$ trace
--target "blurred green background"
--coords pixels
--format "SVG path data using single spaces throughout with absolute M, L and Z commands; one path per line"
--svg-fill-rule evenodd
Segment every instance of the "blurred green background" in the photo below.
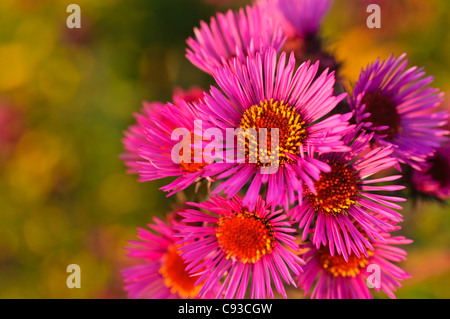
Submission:
M 138 183 L 135 176 L 126 174 L 119 155 L 123 150 L 121 140 L 125 129 L 134 122 L 133 113 L 140 110 L 142 101 L 169 101 L 176 86 L 186 89 L 193 85 L 207 88 L 212 82 L 210 77 L 194 67 L 184 58 L 186 38 L 193 35 L 193 28 L 216 12 L 238 7 L 249 2 L 216 0 L 104 0 L 100 1 L 2 0 L 0 4 L 0 298 L 125 298 L 119 270 L 135 262 L 126 258 L 124 247 L 128 239 L 135 239 L 136 227 L 143 227 L 154 216 L 164 217 L 175 201 L 157 189 L 167 181 Z M 450 81 L 449 73 L 450 57 L 450 2 L 446 0 L 398 0 L 390 1 L 336 0 L 322 30 L 331 48 L 343 63 L 342 74 L 353 84 L 357 79 L 360 69 L 378 57 L 385 58 L 391 53 L 398 55 L 406 51 L 412 65 L 424 66 L 428 74 L 435 75 L 434 86 L 448 93 L 443 106 L 449 109 Z M 413 275 L 397 293 L 398 298 L 450 298 L 450 209 L 434 203 L 420 203 L 417 207 L 407 202 L 404 212 L 405 220 L 401 234 L 413 239 L 415 243 L 406 248 L 410 256 L 401 266 Z M 377 2 L 382 7 L 382 29 L 366 28 L 366 5 Z M 81 266 L 81 289 L 69 289 L 66 285 L 66 267 L 73 263 Z M 66 8 L 71 2 L 81 6 L 81 29 L 68 29 Z M 295 292 L 290 297 L 302 297 L 301 292 Z

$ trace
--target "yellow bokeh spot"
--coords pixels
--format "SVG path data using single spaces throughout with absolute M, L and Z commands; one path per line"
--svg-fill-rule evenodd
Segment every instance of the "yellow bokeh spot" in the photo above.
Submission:
M 7 168 L 5 176 L 12 194 L 17 197 L 22 202 L 39 200 L 46 196 L 52 189 L 61 174 L 58 167 L 61 167 L 63 153 L 62 142 L 56 137 L 43 132 L 35 131 L 28 131 L 22 137 L 18 143 L 14 157 Z
M 18 43 L 8 43 L 10 44 L 0 45 L 0 90 L 8 90 L 13 89 L 25 84 L 30 79 L 32 71 L 32 63 L 29 52 L 27 52 L 27 48 L 22 44 Z
M 25 242 L 30 250 L 39 255 L 45 256 L 58 246 L 68 233 L 69 227 L 68 221 L 63 211 L 57 207 L 50 207 L 37 211 L 28 212 L 30 213 L 29 218 L 25 220 L 23 228 Z
M 348 85 L 353 84 L 357 81 L 362 69 L 366 67 L 369 63 L 373 62 L 378 58 L 385 60 L 389 55 L 393 53 L 397 56 L 402 53 L 400 49 L 396 49 L 397 45 L 392 42 L 388 42 L 378 43 L 373 41 L 371 35 L 371 30 L 365 26 L 363 27 L 356 27 L 350 30 L 342 37 L 337 41 L 330 45 L 331 51 L 335 53 L 338 61 L 344 61 L 340 74 L 348 83 Z
M 62 53 L 47 61 L 38 72 L 38 86 L 43 96 L 53 102 L 61 102 L 66 101 L 73 97 L 78 89 L 81 80 L 81 76 L 79 71 L 71 60 L 69 56 L 63 53 Z
M 115 174 L 108 177 L 102 184 L 99 191 L 99 200 L 101 204 L 106 210 L 109 213 L 121 214 L 128 213 L 137 208 L 141 199 L 141 192 L 139 186 L 134 177 L 124 174 Z

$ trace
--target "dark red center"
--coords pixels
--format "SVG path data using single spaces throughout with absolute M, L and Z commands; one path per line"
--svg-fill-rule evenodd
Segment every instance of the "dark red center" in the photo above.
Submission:
M 388 97 L 377 92 L 375 92 L 366 94 L 362 100 L 362 104 L 366 104 L 366 112 L 372 114 L 365 120 L 372 123 L 374 127 L 385 126 L 389 126 L 389 128 L 382 130 L 376 130 L 376 133 L 382 135 L 387 135 L 385 139 L 391 139 L 395 137 L 399 131 L 400 127 L 400 118 L 395 104 L 390 97 Z
M 430 161 L 431 163 L 431 167 L 429 171 L 428 172 L 435 181 L 439 182 L 441 187 L 443 187 L 448 184 L 450 183 L 450 169 L 448 161 L 444 158 L 438 155 L 437 155 Z

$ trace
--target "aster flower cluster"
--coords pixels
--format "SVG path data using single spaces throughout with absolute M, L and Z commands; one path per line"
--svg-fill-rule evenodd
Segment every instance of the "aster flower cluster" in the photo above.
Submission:
M 395 292 L 410 275 L 400 267 L 407 254 L 399 245 L 411 244 L 412 240 L 394 234 L 403 222 L 402 204 L 412 193 L 410 189 L 443 199 L 448 198 L 450 188 L 447 113 L 436 111 L 444 95 L 430 85 L 433 79 L 421 68 L 409 67 L 406 55 L 376 60 L 363 69 L 353 88 L 344 88 L 339 79 L 340 64 L 325 46 L 320 34 L 321 24 L 332 4 L 332 0 L 262 0 L 239 10 L 218 14 L 194 29 L 194 35 L 187 40 L 186 58 L 196 67 L 212 76 L 214 83 L 208 91 L 196 88 L 186 91 L 176 89 L 172 101 L 145 103 L 134 124 L 125 131 L 123 160 L 129 173 L 138 175 L 141 182 L 171 177 L 170 183 L 160 189 L 171 196 L 193 186 L 197 195 L 195 200 L 187 201 L 164 221 L 156 219 L 146 229 L 138 228 L 138 240 L 130 241 L 129 257 L 141 259 L 140 264 L 122 271 L 129 298 L 289 298 L 289 291 L 302 290 L 309 298 L 373 298 L 379 291 L 394 299 Z

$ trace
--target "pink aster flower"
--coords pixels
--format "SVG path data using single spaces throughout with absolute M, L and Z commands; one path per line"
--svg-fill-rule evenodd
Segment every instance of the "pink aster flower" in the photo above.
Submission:
M 391 237 L 389 233 L 383 234 L 384 242 L 377 242 L 373 244 L 374 249 L 370 252 L 368 256 L 362 256 L 350 255 L 347 261 L 340 255 L 333 256 L 329 253 L 329 249 L 323 246 L 319 248 L 310 243 L 303 246 L 306 251 L 302 256 L 306 261 L 304 268 L 304 272 L 299 278 L 299 287 L 305 291 L 307 296 L 310 292 L 310 297 L 314 299 L 373 299 L 372 290 L 378 293 L 382 291 L 391 298 L 395 298 L 395 294 L 396 289 L 401 287 L 400 281 L 410 278 L 410 274 L 399 267 L 395 264 L 406 259 L 406 252 L 394 245 L 408 244 L 413 241 L 400 236 Z
M 202 179 L 203 170 L 207 163 L 201 158 L 201 150 L 203 146 L 202 135 L 203 126 L 196 126 L 195 121 L 200 119 L 197 109 L 193 105 L 186 103 L 181 97 L 175 97 L 176 104 L 169 103 L 165 104 L 157 102 L 150 103 L 144 102 L 144 106 L 140 114 L 135 115 L 137 123 L 129 127 L 123 139 L 125 153 L 121 155 L 129 173 L 138 174 L 141 182 L 176 176 L 176 180 L 163 187 L 162 190 L 169 192 L 169 195 L 181 190 Z M 173 153 L 175 149 L 179 149 L 178 155 Z M 173 136 L 174 132 L 178 132 L 177 136 Z M 179 136 L 184 139 L 179 141 Z
M 309 60 L 312 62 L 320 61 L 319 69 L 319 73 L 328 68 L 329 69 L 338 72 L 341 65 L 337 60 L 333 53 L 329 52 L 325 42 L 320 32 L 321 25 L 333 2 L 330 0 L 259 0 L 258 2 L 267 16 L 274 19 L 282 28 L 287 37 L 283 49 L 284 51 L 293 52 L 298 63 Z M 341 85 L 341 78 L 337 77 L 337 84 Z M 340 92 L 345 91 L 339 88 Z
M 450 198 L 450 144 L 445 145 L 445 146 L 438 148 L 434 154 L 430 157 L 427 160 L 422 171 L 413 170 L 411 180 L 414 187 L 419 192 L 434 196 L 443 200 Z
M 259 2 L 270 17 L 271 16 L 275 16 L 282 26 L 284 31 L 288 37 L 296 37 L 303 38 L 315 35 L 319 32 L 321 26 L 324 18 L 332 6 L 333 1 L 329 0 L 260 0 Z
M 172 98 L 174 104 L 182 104 L 182 101 L 189 103 L 196 102 L 198 102 L 202 100 L 204 95 L 204 90 L 201 88 L 197 86 L 193 86 L 188 89 L 189 90 L 184 90 L 184 89 L 180 87 L 176 87 L 174 90 Z
M 225 160 L 217 160 L 205 169 L 205 176 L 216 176 L 221 183 L 214 192 L 223 191 L 231 198 L 249 182 L 249 186 L 243 201 L 253 207 L 263 184 L 267 186 L 267 202 L 287 206 L 303 193 L 303 183 L 313 188 L 313 180 L 318 179 L 321 172 L 330 170 L 329 165 L 315 158 L 314 152 L 323 153 L 349 150 L 340 139 L 351 128 L 347 121 L 352 114 L 325 116 L 345 97 L 345 93 L 338 96 L 333 96 L 334 73 L 327 74 L 327 69 L 315 79 L 319 64 L 304 63 L 295 70 L 295 59 L 292 53 L 286 66 L 287 55 L 283 52 L 278 61 L 276 50 L 270 49 L 267 53 L 248 59 L 245 65 L 239 66 L 236 59 L 234 68 L 219 69 L 214 78 L 223 93 L 213 86 L 210 93 L 205 95 L 204 104 L 199 106 L 214 126 L 222 130 L 222 135 L 227 136 L 226 151 L 219 154 Z M 233 130 L 239 132 L 237 144 L 229 134 Z M 242 132 L 255 132 L 248 139 Z M 239 153 L 236 157 L 229 159 L 228 153 Z
M 131 125 L 124 134 L 124 138 L 122 140 L 125 151 L 125 153 L 120 156 L 127 168 L 127 172 L 131 174 L 139 174 L 140 165 L 138 162 L 143 159 L 139 155 L 140 147 L 143 145 L 148 144 L 144 131 L 145 127 L 150 125 L 151 121 L 151 117 L 157 116 L 158 110 L 162 110 L 165 106 L 164 103 L 157 102 L 149 103 L 144 101 L 143 107 L 140 113 L 135 113 L 134 116 L 136 120 L 136 124 Z
M 205 22 L 201 20 L 201 28 L 194 28 L 195 38 L 190 37 L 187 41 L 188 47 L 186 57 L 196 66 L 207 73 L 213 75 L 217 69 L 229 64 L 230 58 L 237 58 L 241 63 L 245 62 L 246 56 L 253 56 L 257 52 L 261 52 L 265 49 L 272 47 L 279 51 L 282 47 L 285 40 L 284 34 L 279 26 L 262 14 L 260 7 L 255 5 L 242 8 L 237 12 L 230 10 L 225 13 L 218 13 L 216 17 L 212 17 L 209 25 Z
M 435 112 L 435 108 L 441 103 L 444 95 L 437 90 L 428 86 L 433 80 L 432 76 L 424 77 L 425 73 L 422 68 L 413 67 L 406 70 L 408 62 L 404 53 L 398 59 L 391 56 L 384 62 L 377 61 L 369 65 L 362 72 L 353 90 L 352 96 L 349 100 L 350 106 L 355 112 L 355 119 L 357 123 L 364 123 L 365 128 L 375 132 L 373 142 L 379 146 L 393 145 L 394 149 L 393 155 L 398 158 L 401 163 L 405 163 L 419 170 L 427 157 L 447 139 L 444 135 L 448 132 L 441 128 L 447 121 L 448 116 L 447 112 Z
M 294 221 L 299 222 L 299 228 L 303 230 L 302 240 L 306 240 L 309 234 L 313 233 L 312 242 L 318 248 L 322 245 L 328 245 L 332 257 L 336 252 L 346 260 L 352 254 L 360 258 L 360 251 L 367 256 L 367 248 L 372 249 L 370 242 L 375 240 L 384 241 L 381 233 L 391 230 L 393 226 L 387 222 L 395 223 L 401 221 L 401 214 L 394 210 L 403 208 L 394 202 L 406 201 L 404 198 L 386 195 L 390 192 L 397 191 L 405 188 L 404 186 L 394 185 L 376 185 L 381 182 L 388 182 L 400 179 L 400 175 L 387 176 L 375 178 L 373 177 L 396 164 L 397 160 L 391 156 L 393 149 L 379 147 L 366 152 L 373 134 L 367 134 L 363 131 L 356 130 L 344 136 L 344 142 L 352 148 L 349 152 L 333 153 L 320 155 L 318 159 L 328 164 L 332 169 L 328 172 L 322 172 L 319 179 L 314 182 L 314 189 L 305 191 L 303 202 L 289 211 L 289 215 Z M 384 191 L 384 195 L 377 194 Z
M 172 229 L 173 228 L 155 217 L 154 224 L 148 224 L 149 230 L 142 228 L 138 228 L 137 240 L 133 240 L 129 241 L 130 246 L 126 247 L 129 257 L 139 260 L 139 264 L 122 270 L 121 273 L 124 279 L 125 287 L 129 299 L 176 299 L 199 298 L 198 293 L 202 284 L 195 285 L 199 276 L 192 276 L 185 270 L 186 266 L 179 254 L 176 242 L 178 238 L 174 236 L 176 232 Z M 208 294 L 204 296 L 211 299 L 214 294 Z M 217 291 L 217 286 L 210 291 Z
M 283 280 L 288 284 L 295 285 L 291 272 L 295 276 L 300 274 L 303 261 L 297 256 L 298 248 L 295 237 L 288 234 L 295 232 L 284 214 L 280 214 L 281 210 L 273 212 L 259 196 L 255 209 L 251 210 L 244 206 L 241 200 L 237 196 L 230 200 L 219 197 L 212 197 L 209 201 L 202 203 L 190 203 L 190 205 L 199 209 L 188 209 L 182 213 L 184 225 L 175 227 L 180 233 L 181 257 L 190 265 L 186 268 L 191 274 L 199 275 L 198 282 L 205 282 L 199 292 L 202 297 L 219 283 L 223 282 L 222 288 L 219 292 L 219 296 L 224 293 L 223 297 L 227 299 L 236 297 L 240 299 L 245 297 L 249 281 L 251 286 L 250 298 L 258 298 L 273 297 L 272 282 L 278 291 L 286 298 L 286 294 L 283 284 Z M 188 223 L 204 222 L 204 226 L 189 226 Z

